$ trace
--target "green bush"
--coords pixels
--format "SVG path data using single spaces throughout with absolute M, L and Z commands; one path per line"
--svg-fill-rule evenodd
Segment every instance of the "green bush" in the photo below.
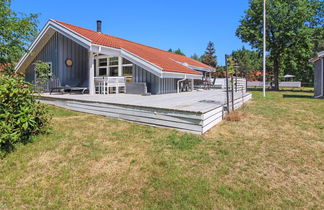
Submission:
M 0 157 L 13 150 L 16 143 L 26 143 L 30 141 L 32 136 L 36 135 L 45 131 L 50 118 L 46 107 L 42 104 L 36 101 L 31 84 L 25 82 L 23 78 L 17 78 L 10 76 L 0 76 Z

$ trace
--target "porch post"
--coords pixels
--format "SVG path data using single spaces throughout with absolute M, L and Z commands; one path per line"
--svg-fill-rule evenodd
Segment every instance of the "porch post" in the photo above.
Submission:
M 120 55 L 118 58 L 118 76 L 122 76 L 122 58 Z
M 94 95 L 95 94 L 94 79 L 94 55 L 90 50 L 89 55 L 89 93 L 90 95 Z
M 191 82 L 191 91 L 194 91 L 194 79 L 192 79 Z

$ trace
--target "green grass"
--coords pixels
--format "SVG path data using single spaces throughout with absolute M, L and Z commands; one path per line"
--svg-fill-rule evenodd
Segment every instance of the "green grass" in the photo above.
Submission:
M 35 137 L 33 142 L 25 145 L 19 145 L 16 150 L 0 161 L 0 208 L 9 209 L 33 208 L 76 209 L 80 208 L 157 209 L 269 209 L 277 208 L 284 209 L 324 209 L 324 182 L 324 100 L 318 100 L 307 97 L 313 94 L 305 92 L 268 92 L 267 98 L 261 97 L 261 92 L 255 91 L 251 102 L 239 110 L 243 120 L 237 122 L 223 121 L 201 137 L 168 129 L 155 128 L 93 115 L 81 113 L 50 107 L 53 116 L 51 134 Z

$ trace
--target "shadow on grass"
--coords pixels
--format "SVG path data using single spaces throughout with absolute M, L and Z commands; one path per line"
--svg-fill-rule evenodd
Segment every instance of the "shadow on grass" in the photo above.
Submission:
M 313 96 L 305 95 L 297 95 L 283 94 L 283 98 L 305 98 L 314 99 L 314 97 Z

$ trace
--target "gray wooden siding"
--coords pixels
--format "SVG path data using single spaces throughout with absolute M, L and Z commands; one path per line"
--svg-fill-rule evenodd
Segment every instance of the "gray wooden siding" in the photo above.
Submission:
M 136 82 L 145 82 L 147 85 L 148 91 L 152 94 L 159 94 L 174 93 L 178 90 L 177 89 L 176 85 L 177 79 L 169 78 L 159 78 L 159 77 L 155 75 L 136 65 L 133 65 L 133 81 Z
M 322 95 L 322 91 L 324 88 L 324 70 L 322 69 L 324 64 L 323 65 L 324 59 L 320 59 L 315 63 L 314 78 L 314 94 L 316 98 L 316 96 L 320 96 Z
M 53 75 L 61 80 L 61 85 L 80 86 L 88 86 L 88 50 L 80 45 L 76 43 L 68 38 L 57 32 L 56 32 L 41 51 L 35 58 L 32 63 L 27 69 L 25 75 L 26 80 L 30 82 L 34 82 L 35 75 L 34 68 L 34 63 L 38 60 L 45 62 L 52 62 L 52 69 Z M 65 61 L 67 58 L 71 58 L 73 62 L 72 68 L 65 65 Z
M 34 83 L 35 77 L 35 73 L 34 68 L 35 64 L 34 63 L 39 60 L 43 61 L 44 62 L 52 62 L 52 69 L 53 75 L 57 76 L 58 74 L 58 35 L 59 34 L 55 33 L 41 51 L 34 59 L 32 63 L 28 66 L 25 73 L 25 77 L 26 81 L 33 83 Z

